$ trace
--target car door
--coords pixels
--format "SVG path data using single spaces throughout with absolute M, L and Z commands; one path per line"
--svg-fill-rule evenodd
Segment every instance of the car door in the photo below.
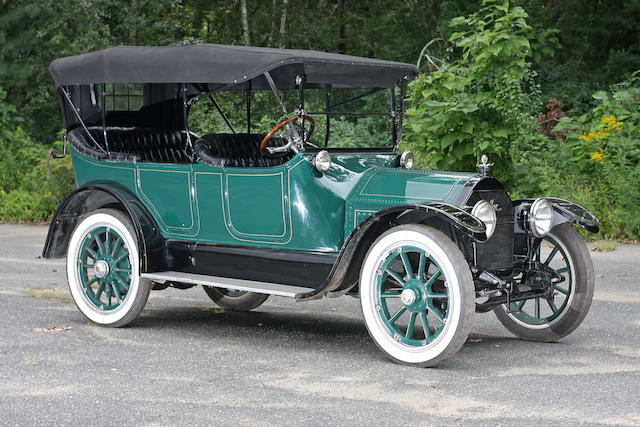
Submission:
M 198 237 L 198 241 L 242 245 L 248 245 L 281 247 L 291 241 L 291 214 L 289 202 L 289 179 L 286 165 L 269 168 L 218 168 L 197 163 L 194 167 L 194 178 L 202 227 Z

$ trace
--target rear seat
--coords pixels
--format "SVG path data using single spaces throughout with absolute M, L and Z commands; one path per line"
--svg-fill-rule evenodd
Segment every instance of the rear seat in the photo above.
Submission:
M 110 127 L 106 128 L 110 154 L 109 160 L 128 162 L 182 163 L 192 163 L 191 159 L 186 150 L 187 141 L 185 132 L 180 130 L 149 128 Z M 101 160 L 107 159 L 107 155 L 98 149 L 81 126 L 72 130 L 68 134 L 69 141 L 76 150 L 87 156 Z M 88 129 L 92 137 L 104 148 L 103 127 L 89 127 Z M 192 142 L 198 138 L 195 134 L 191 134 Z
M 106 128 L 110 153 L 109 157 L 98 148 L 81 126 L 68 132 L 69 143 L 79 152 L 89 157 L 100 160 L 110 160 L 124 162 L 185 163 L 193 163 L 186 149 L 187 142 L 185 132 L 180 130 L 149 128 L 119 127 L 110 127 Z M 245 168 L 254 167 L 272 167 L 282 165 L 292 158 L 293 153 L 289 152 L 277 157 L 262 157 L 259 148 L 265 134 L 208 134 L 199 139 L 193 132 L 191 135 L 196 156 L 204 163 L 212 166 Z M 104 149 L 103 127 L 88 127 L 89 133 Z M 287 142 L 284 138 L 272 137 L 268 146 L 284 146 Z

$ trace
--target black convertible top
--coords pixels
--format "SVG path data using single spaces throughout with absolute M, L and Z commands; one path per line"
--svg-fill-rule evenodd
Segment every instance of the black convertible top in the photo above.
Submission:
M 256 47 L 201 44 L 182 46 L 147 47 L 134 47 L 122 46 L 54 60 L 49 67 L 57 86 L 97 83 L 203 83 L 212 88 L 225 88 L 229 86 L 246 86 L 250 80 L 252 89 L 267 89 L 268 85 L 263 74 L 268 71 L 279 88 L 294 88 L 296 76 L 305 74 L 307 87 L 322 87 L 328 85 L 338 88 L 392 87 L 403 79 L 412 79 L 418 72 L 416 65 L 307 50 L 280 49 Z

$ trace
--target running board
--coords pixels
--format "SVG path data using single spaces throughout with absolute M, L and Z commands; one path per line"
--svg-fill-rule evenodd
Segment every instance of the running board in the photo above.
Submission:
M 206 286 L 210 286 L 235 290 L 289 297 L 296 297 L 296 295 L 315 291 L 311 288 L 288 285 L 247 280 L 222 277 L 211 276 L 172 271 L 165 272 L 147 273 L 141 274 L 141 278 L 163 283 L 167 281 Z

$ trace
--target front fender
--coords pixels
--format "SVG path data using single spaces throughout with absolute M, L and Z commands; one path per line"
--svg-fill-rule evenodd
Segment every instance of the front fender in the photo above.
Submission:
M 343 244 L 333 268 L 321 287 L 314 291 L 297 297 L 299 301 L 309 300 L 321 298 L 331 292 L 347 291 L 357 283 L 362 261 L 370 246 L 381 233 L 396 225 L 409 223 L 426 224 L 439 228 L 448 226 L 455 232 L 449 233 L 447 229 L 440 230 L 448 234 L 453 234 L 452 238 L 457 241 L 459 236 L 464 242 L 463 235 L 474 241 L 481 242 L 486 240 L 486 227 L 478 218 L 455 206 L 443 203 L 435 203 L 396 206 L 377 211 L 369 216 L 354 229 Z
M 133 194 L 121 187 L 109 184 L 101 184 L 79 188 L 72 192 L 62 201 L 55 214 L 49 228 L 42 254 L 42 258 L 57 258 L 65 256 L 70 237 L 80 218 L 90 212 L 103 208 L 112 208 L 120 210 L 126 213 L 132 221 L 140 248 L 140 271 L 145 272 L 162 270 L 166 269 L 166 242 L 152 217 L 146 209 Z
M 573 223 L 590 232 L 595 233 L 599 232 L 599 222 L 595 215 L 587 209 L 573 202 L 558 198 L 548 197 L 544 198 L 552 203 L 554 211 L 554 219 L 553 226 L 568 222 Z M 517 223 L 522 229 L 527 230 L 526 226 L 522 221 L 523 212 L 528 212 L 532 203 L 536 199 L 521 199 L 513 202 L 515 218 Z

